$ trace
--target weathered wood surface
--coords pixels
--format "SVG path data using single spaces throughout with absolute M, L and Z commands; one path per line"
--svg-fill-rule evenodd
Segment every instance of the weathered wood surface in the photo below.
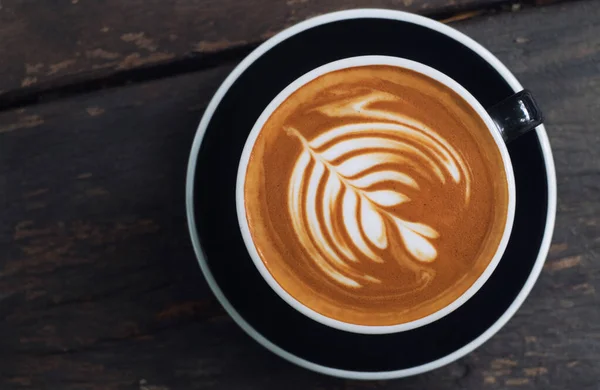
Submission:
M 128 70 L 176 63 L 169 70 L 186 71 L 202 64 L 206 56 L 224 56 L 223 50 L 245 51 L 284 28 L 312 16 L 342 9 L 362 7 L 376 7 L 397 9 L 445 17 L 452 13 L 484 7 L 493 7 L 510 0 L 351 0 L 342 2 L 333 0 L 178 0 L 174 1 L 64 0 L 50 2 L 23 0 L 1 0 L 0 7 L 0 100 L 22 97 L 24 92 L 43 90 L 76 82 L 86 82 L 117 73 L 125 73 L 124 78 L 141 76 L 128 74 Z M 523 0 L 530 3 L 535 0 Z
M 161 390 L 219 388 L 246 389 L 535 389 L 600 389 L 600 227 L 600 66 L 600 2 L 591 1 L 477 18 L 454 25 L 492 49 L 536 95 L 544 109 L 558 172 L 559 204 L 555 236 L 547 264 L 529 299 L 504 329 L 475 352 L 444 368 L 414 378 L 385 382 L 344 381 L 315 374 L 282 361 L 247 337 L 219 307 L 201 276 L 187 234 L 184 205 L 184 178 L 188 153 L 200 115 L 215 89 L 232 67 L 228 65 L 153 82 L 105 90 L 0 114 L 0 375 L 0 389 L 124 389 Z

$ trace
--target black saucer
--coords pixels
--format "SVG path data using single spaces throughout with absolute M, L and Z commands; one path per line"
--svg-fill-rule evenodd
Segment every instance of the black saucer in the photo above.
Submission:
M 448 27 L 417 16 L 394 11 L 358 10 L 331 14 L 305 22 L 273 38 L 255 51 L 227 79 L 211 103 L 200 125 L 191 155 L 188 173 L 187 204 L 191 235 L 201 267 L 216 296 L 241 327 L 267 348 L 296 364 L 331 375 L 368 379 L 397 377 L 420 373 L 448 363 L 466 354 L 492 336 L 514 313 L 528 294 L 540 271 L 547 253 L 553 226 L 556 197 L 552 158 L 543 126 L 508 145 L 516 181 L 517 205 L 515 223 L 505 255 L 489 280 L 474 297 L 458 309 L 440 320 L 420 328 L 400 333 L 383 335 L 361 335 L 329 328 L 306 317 L 281 300 L 262 278 L 247 253 L 240 233 L 236 215 L 235 190 L 238 162 L 248 134 L 262 111 L 279 92 L 298 77 L 319 66 L 343 58 L 364 55 L 386 55 L 406 58 L 426 64 L 448 75 L 468 89 L 486 108 L 520 90 L 520 85 L 495 57 L 468 38 Z

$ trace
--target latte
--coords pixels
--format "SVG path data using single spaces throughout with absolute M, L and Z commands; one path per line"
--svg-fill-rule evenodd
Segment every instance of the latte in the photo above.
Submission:
M 460 95 L 437 81 L 414 71 L 391 66 L 369 65 L 334 71 L 314 79 L 291 94 L 270 116 L 260 131 L 252 148 L 245 175 L 244 206 L 252 240 L 266 268 L 280 286 L 295 299 L 307 307 L 327 317 L 347 323 L 363 325 L 395 325 L 423 318 L 449 305 L 471 287 L 492 260 L 504 232 L 509 199 L 508 184 L 500 152 L 484 121 Z

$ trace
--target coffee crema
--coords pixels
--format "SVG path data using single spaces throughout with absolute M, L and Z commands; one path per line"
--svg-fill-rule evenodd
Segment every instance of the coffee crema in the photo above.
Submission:
M 251 236 L 261 259 L 277 283 L 296 300 L 320 314 L 344 322 L 362 325 L 393 325 L 413 321 L 434 313 L 453 302 L 473 284 L 489 264 L 502 238 L 508 208 L 508 186 L 501 155 L 485 123 L 463 98 L 441 83 L 417 72 L 392 66 L 370 65 L 334 71 L 309 82 L 293 93 L 273 112 L 260 131 L 251 152 L 245 178 L 244 205 Z

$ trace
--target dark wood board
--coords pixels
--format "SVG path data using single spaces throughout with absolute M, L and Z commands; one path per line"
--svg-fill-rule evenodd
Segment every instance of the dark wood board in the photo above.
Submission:
M 174 1 L 152 0 L 62 0 L 49 2 L 25 0 L 1 0 L 0 8 L 0 96 L 13 96 L 12 92 L 21 88 L 32 91 L 70 83 L 94 80 L 114 73 L 183 61 L 178 68 L 186 68 L 207 56 L 226 50 L 243 50 L 248 46 L 254 46 L 284 28 L 312 16 L 343 9 L 362 7 L 396 9 L 446 17 L 451 13 L 494 6 L 510 0 L 236 0 L 178 0 Z
M 492 49 L 536 95 L 544 109 L 557 167 L 559 199 L 557 225 L 548 261 L 532 294 L 508 325 L 483 346 L 457 362 L 421 376 L 386 382 L 355 382 L 326 377 L 293 366 L 260 347 L 233 323 L 216 302 L 200 273 L 188 238 L 184 206 L 184 181 L 188 152 L 200 117 L 211 95 L 231 69 L 231 65 L 152 82 L 105 90 L 0 114 L 0 389 L 124 389 L 157 390 L 221 388 L 242 389 L 550 389 L 600 389 L 600 227 L 600 71 L 600 2 L 588 1 L 473 19 L 455 25 Z

